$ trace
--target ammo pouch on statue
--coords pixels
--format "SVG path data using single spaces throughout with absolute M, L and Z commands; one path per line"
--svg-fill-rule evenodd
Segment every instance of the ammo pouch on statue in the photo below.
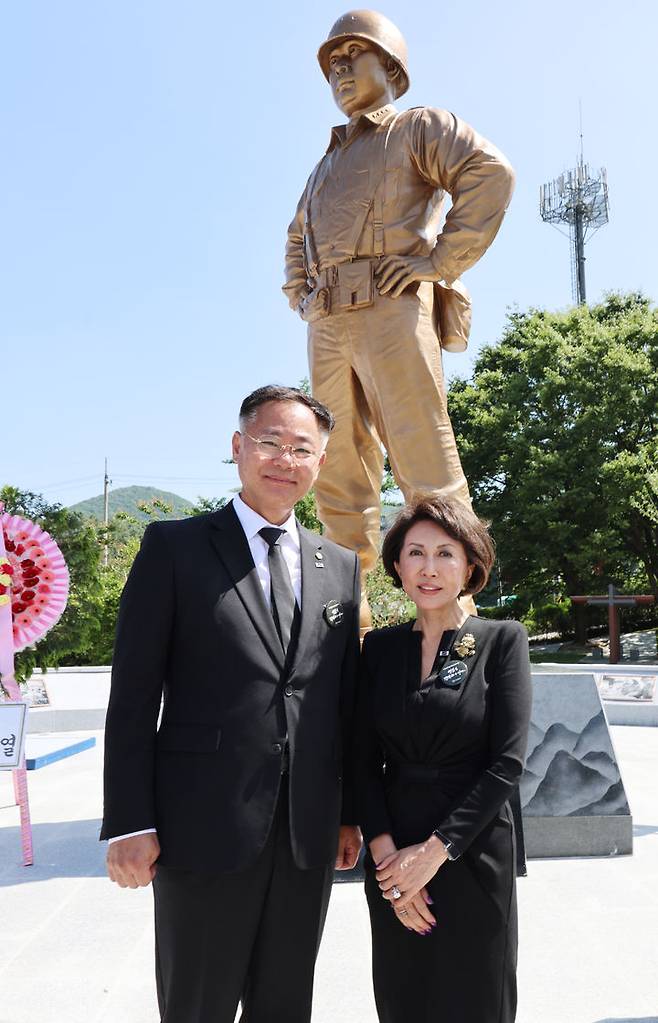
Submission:
M 469 292 L 460 280 L 455 280 L 450 286 L 442 282 L 435 282 L 434 287 L 435 300 L 434 305 L 435 326 L 440 339 L 441 347 L 448 351 L 455 352 L 464 351 L 467 347 L 471 325 L 471 301 Z
M 329 315 L 330 307 L 330 290 L 326 287 L 318 288 L 311 292 L 302 299 L 298 307 L 299 314 L 304 322 L 312 323 Z
M 374 260 L 368 259 L 352 261 L 336 265 L 337 283 L 337 307 L 343 311 L 360 309 L 374 305 Z

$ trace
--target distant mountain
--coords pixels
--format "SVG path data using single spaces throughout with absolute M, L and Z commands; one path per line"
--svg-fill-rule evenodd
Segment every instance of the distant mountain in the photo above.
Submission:
M 119 510 L 139 520 L 149 520 L 150 517 L 140 510 L 139 502 L 150 502 L 156 499 L 163 501 L 172 507 L 172 513 L 166 513 L 158 508 L 156 518 L 180 519 L 186 517 L 186 510 L 194 503 L 176 494 L 150 487 L 138 486 L 130 486 L 109 491 L 109 514 L 110 520 Z M 103 494 L 70 506 L 70 510 L 81 513 L 82 515 L 102 521 L 104 512 L 103 505 Z

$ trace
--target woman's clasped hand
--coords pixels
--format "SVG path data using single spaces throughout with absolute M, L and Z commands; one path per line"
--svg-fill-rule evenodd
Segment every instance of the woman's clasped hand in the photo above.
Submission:
M 424 934 L 436 926 L 436 919 L 428 907 L 433 902 L 425 886 L 448 858 L 444 845 L 438 837 L 433 835 L 426 842 L 392 852 L 376 865 L 376 877 L 384 899 L 389 899 L 396 915 L 403 925 Z
M 390 854 L 376 865 L 376 877 L 385 898 L 394 899 L 393 893 L 395 889 L 401 893 L 395 900 L 398 904 L 398 908 L 404 908 L 407 904 L 432 878 L 448 857 L 444 845 L 437 836 L 432 836 L 428 841 L 402 849 Z

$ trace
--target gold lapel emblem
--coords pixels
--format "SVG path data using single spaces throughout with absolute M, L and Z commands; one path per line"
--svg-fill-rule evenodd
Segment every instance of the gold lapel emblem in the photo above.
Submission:
M 466 658 L 472 656 L 475 651 L 475 637 L 469 633 L 465 633 L 462 637 L 458 644 L 455 645 L 454 652 L 461 658 Z

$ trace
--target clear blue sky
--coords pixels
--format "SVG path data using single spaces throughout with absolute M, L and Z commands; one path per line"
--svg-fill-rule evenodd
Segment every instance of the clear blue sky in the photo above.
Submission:
M 285 231 L 308 174 L 326 145 L 330 126 L 341 119 L 314 58 L 317 47 L 344 6 L 293 2 L 222 4 L 208 0 L 59 0 L 53 3 L 22 2 L 4 5 L 0 46 L 0 120 L 3 155 L 0 173 L 0 344 L 2 351 L 3 437 L 0 480 L 68 504 L 100 492 L 105 454 L 115 486 L 153 483 L 188 497 L 225 495 L 237 480 L 233 467 L 224 464 L 243 394 L 266 382 L 297 383 L 306 373 L 305 329 L 280 294 Z M 509 308 L 561 308 L 571 303 L 568 241 L 538 218 L 538 187 L 575 163 L 579 149 L 578 101 L 582 101 L 586 161 L 608 171 L 612 220 L 587 246 L 587 297 L 596 301 L 608 289 L 639 289 L 658 300 L 655 254 L 658 218 L 651 182 L 658 160 L 655 124 L 658 7 L 653 0 L 568 0 L 454 4 L 409 0 L 380 7 L 404 31 L 409 45 L 412 88 L 401 104 L 445 106 L 470 122 L 508 154 L 518 173 L 517 191 L 501 233 L 481 263 L 465 277 L 474 299 L 473 339 L 465 356 L 444 355 L 446 376 L 468 376 L 478 348 L 499 338 Z

